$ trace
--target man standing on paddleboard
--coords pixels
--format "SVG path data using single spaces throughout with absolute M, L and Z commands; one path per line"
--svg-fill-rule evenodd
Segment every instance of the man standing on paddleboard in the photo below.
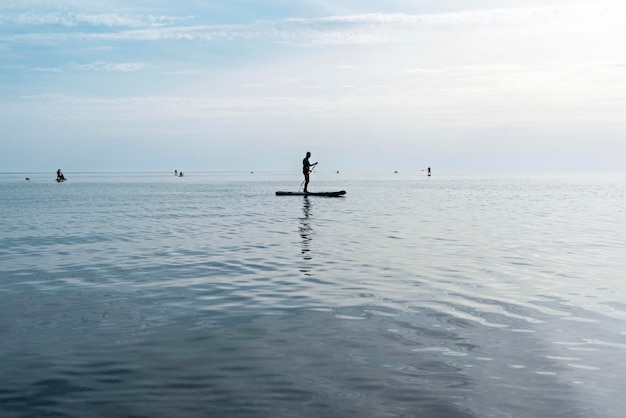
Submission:
M 303 160 L 303 164 L 304 184 L 304 192 L 308 194 L 308 189 L 307 189 L 309 181 L 309 175 L 312 169 L 316 164 L 317 166 L 317 162 L 310 164 L 309 159 L 312 153 L 308 152 L 307 151 L 306 156 Z

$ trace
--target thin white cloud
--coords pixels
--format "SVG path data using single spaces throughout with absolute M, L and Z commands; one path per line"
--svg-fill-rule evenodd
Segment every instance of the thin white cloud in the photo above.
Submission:
M 96 71 L 119 72 L 130 72 L 139 71 L 147 68 L 147 65 L 143 63 L 114 63 L 98 61 L 93 63 L 83 64 L 74 64 L 73 67 L 74 69 L 84 71 Z
M 63 69 L 56 67 L 29 67 L 22 65 L 0 65 L 0 70 L 16 71 L 21 71 L 44 72 L 53 72 L 58 73 L 63 72 Z
M 413 26 L 418 24 L 438 27 L 443 26 L 473 25 L 514 24 L 535 23 L 543 21 L 557 21 L 569 19 L 583 19 L 611 15 L 616 12 L 626 12 L 626 3 L 614 0 L 593 2 L 589 1 L 576 2 L 566 5 L 553 6 L 549 5 L 528 7 L 516 7 L 492 9 L 482 9 L 426 14 L 407 14 L 397 13 L 391 14 L 377 13 L 341 16 L 334 16 L 315 19 L 288 19 L 287 21 L 308 24 L 328 23 L 370 25 L 392 25 L 405 24 Z
M 14 15 L 0 15 L 0 23 L 8 24 L 10 23 L 25 26 L 42 26 L 47 25 L 69 27 L 83 26 L 106 27 L 128 27 L 135 28 L 158 27 L 168 26 L 179 22 L 185 19 L 169 16 L 143 15 L 128 15 L 113 13 L 92 14 L 72 13 L 73 12 L 62 13 L 58 12 L 52 13 L 25 12 Z
M 38 72 L 48 72 L 59 73 L 64 71 L 60 68 L 54 67 L 36 67 L 31 70 L 31 71 Z

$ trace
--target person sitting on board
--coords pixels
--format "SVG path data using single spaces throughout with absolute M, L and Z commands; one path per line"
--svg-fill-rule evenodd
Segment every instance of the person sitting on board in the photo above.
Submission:
M 316 162 L 312 164 L 308 161 L 312 153 L 308 152 L 307 151 L 306 156 L 303 160 L 303 164 L 304 184 L 304 193 L 308 193 L 309 174 L 314 166 L 318 164 L 317 162 Z
M 57 181 L 61 181 L 65 180 L 65 178 L 63 174 L 59 168 L 57 171 Z

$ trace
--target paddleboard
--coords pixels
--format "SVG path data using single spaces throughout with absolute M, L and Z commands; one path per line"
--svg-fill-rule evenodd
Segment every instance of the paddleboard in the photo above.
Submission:
M 276 194 L 278 196 L 315 196 L 336 197 L 340 197 L 346 194 L 346 191 L 341 191 L 327 192 L 299 192 L 281 191 L 277 191 Z

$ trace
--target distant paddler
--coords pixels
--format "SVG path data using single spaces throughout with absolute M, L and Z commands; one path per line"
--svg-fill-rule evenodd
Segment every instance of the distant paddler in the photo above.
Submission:
M 62 173 L 61 169 L 58 169 L 57 172 L 57 176 L 56 181 L 59 182 L 65 181 L 66 179 L 63 173 Z

